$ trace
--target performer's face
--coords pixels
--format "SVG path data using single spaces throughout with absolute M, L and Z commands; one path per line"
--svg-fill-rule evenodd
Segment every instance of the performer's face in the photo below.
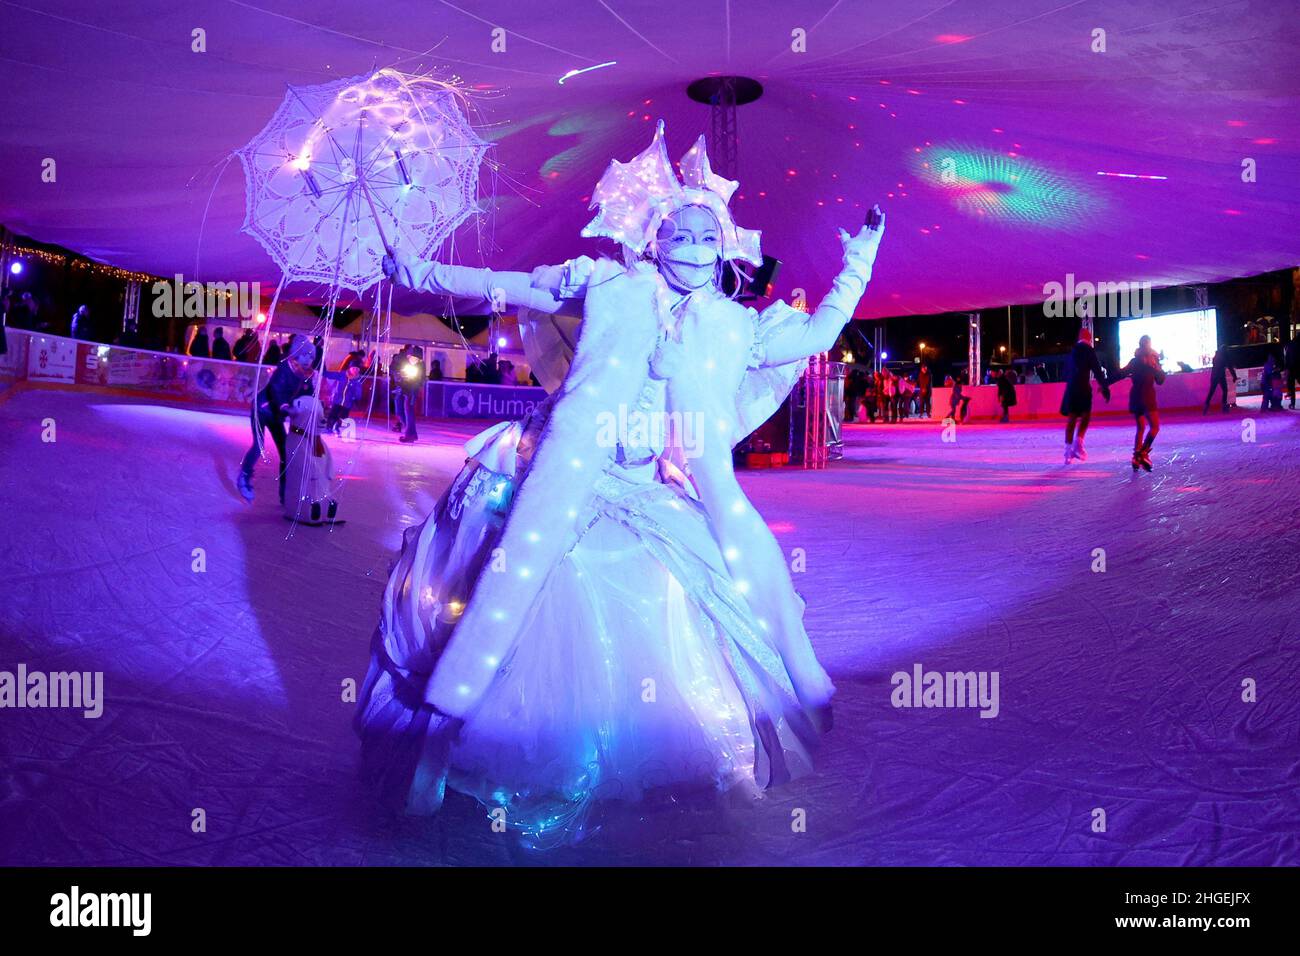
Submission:
M 721 237 L 717 222 L 707 210 L 698 206 L 688 206 L 679 210 L 664 223 L 657 238 L 659 268 L 671 285 L 687 291 L 702 288 L 714 282 L 721 246 Z

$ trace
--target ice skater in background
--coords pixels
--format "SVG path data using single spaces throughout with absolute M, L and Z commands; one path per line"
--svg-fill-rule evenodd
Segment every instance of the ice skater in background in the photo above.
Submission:
M 427 378 L 422 348 L 418 346 L 410 346 L 400 365 L 396 365 L 399 387 L 399 416 L 402 427 L 402 434 L 398 440 L 402 443 L 415 443 L 418 439 L 416 420 L 416 408 Z
M 1087 457 L 1084 445 L 1084 438 L 1090 422 L 1093 397 L 1091 385 L 1094 377 L 1105 400 L 1109 402 L 1110 394 L 1105 374 L 1093 347 L 1093 334 L 1090 328 L 1082 327 L 1079 333 L 1078 340 L 1067 358 L 1064 378 L 1066 385 L 1061 404 L 1061 414 L 1067 417 L 1065 439 L 1064 460 L 1067 465 L 1075 458 L 1085 462 Z
M 341 379 L 336 385 L 334 398 L 324 425 L 324 430 L 342 435 L 345 427 L 344 422 L 348 420 L 352 409 L 361 397 L 364 383 L 362 376 L 365 370 L 363 354 L 359 349 L 350 353 L 340 367 Z
M 948 417 L 956 423 L 965 423 L 969 416 L 969 406 L 973 396 L 965 394 L 967 376 L 963 373 L 955 379 L 950 396 L 950 408 Z
M 1228 379 L 1229 374 L 1235 384 L 1237 377 L 1236 370 L 1228 362 L 1224 349 L 1221 345 L 1216 351 L 1213 357 L 1211 371 L 1211 385 L 1204 404 L 1203 415 L 1207 414 L 1216 389 L 1220 391 L 1222 403 L 1222 411 L 1226 413 L 1229 409 Z
M 1114 379 L 1131 378 L 1129 409 L 1134 416 L 1136 429 L 1132 467 L 1135 472 L 1140 468 L 1151 472 L 1150 450 L 1160 427 L 1156 387 L 1165 381 L 1165 373 L 1160 364 L 1158 355 L 1151 345 L 1150 336 L 1143 335 L 1139 341 L 1139 346 L 1133 358 Z
M 284 409 L 301 396 L 311 394 L 312 363 L 315 357 L 315 347 L 305 337 L 297 336 L 294 340 L 287 357 L 276 366 L 266 386 L 258 392 L 251 416 L 253 443 L 243 459 L 236 482 L 237 488 L 244 499 L 251 502 L 254 498 L 252 479 L 256 462 L 264 451 L 264 432 L 269 429 L 279 457 L 278 480 L 280 503 L 284 502 L 286 477 L 286 414 Z

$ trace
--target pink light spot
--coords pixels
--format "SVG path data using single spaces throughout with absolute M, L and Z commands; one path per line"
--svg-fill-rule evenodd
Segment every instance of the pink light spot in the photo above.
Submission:
M 1275 145 L 1278 141 L 1274 138 L 1258 138 L 1251 141 L 1256 145 Z
M 967 101 L 963 99 L 953 99 L 952 102 L 957 105 L 967 105 Z
M 1223 210 L 1223 213 L 1227 215 L 1236 216 L 1242 215 L 1242 211 L 1235 209 L 1229 208 Z
M 940 34 L 934 37 L 935 42 L 942 44 L 958 44 L 963 43 L 971 39 L 972 35 L 950 34 Z
M 1226 124 L 1230 127 L 1243 127 L 1247 125 L 1245 121 L 1239 120 L 1228 120 Z

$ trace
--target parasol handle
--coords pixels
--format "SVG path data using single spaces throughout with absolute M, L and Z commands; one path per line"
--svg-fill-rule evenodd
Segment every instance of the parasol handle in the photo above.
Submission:
M 359 179 L 362 191 L 370 208 L 375 221 L 379 236 L 384 247 L 387 250 L 392 248 L 389 243 L 384 232 L 380 218 L 374 203 L 364 179 Z

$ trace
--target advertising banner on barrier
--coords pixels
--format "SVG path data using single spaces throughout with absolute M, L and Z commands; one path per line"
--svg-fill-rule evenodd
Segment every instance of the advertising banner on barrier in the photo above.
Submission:
M 85 385 L 156 394 L 169 399 L 230 407 L 247 407 L 274 369 L 251 364 L 93 343 L 9 329 L 9 353 L 0 358 L 0 388 L 25 379 L 44 382 Z M 541 387 L 472 384 L 454 381 L 429 381 L 421 414 L 430 417 L 503 420 L 521 418 L 532 412 L 547 396 Z M 327 405 L 336 400 L 345 381 L 342 374 L 327 370 L 321 374 L 321 398 Z M 381 381 L 380 408 L 387 395 L 387 379 Z M 375 380 L 368 374 L 363 381 L 367 393 Z
M 53 382 L 72 384 L 77 379 L 75 374 L 77 351 L 77 344 L 74 340 L 46 335 L 37 335 L 30 338 L 28 357 L 27 378 L 32 381 Z
M 185 393 L 185 379 L 182 356 L 85 343 L 79 343 L 76 382 L 85 384 L 155 392 L 176 396 Z

